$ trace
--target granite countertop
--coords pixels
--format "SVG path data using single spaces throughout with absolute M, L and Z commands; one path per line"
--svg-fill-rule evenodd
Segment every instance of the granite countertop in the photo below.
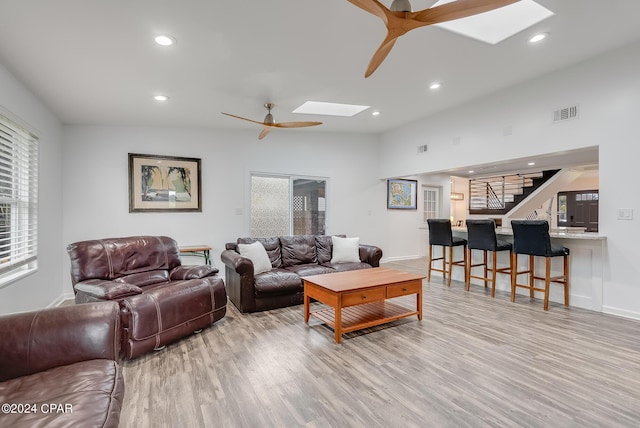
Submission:
M 606 239 L 606 236 L 602 235 L 597 232 L 585 232 L 583 228 L 559 228 L 550 230 L 550 237 L 555 238 L 589 240 L 601 240 Z M 505 235 L 512 236 L 513 232 L 511 228 L 503 227 L 499 227 L 495 229 L 497 235 Z M 453 227 L 451 231 L 461 233 L 467 233 L 466 227 Z M 424 228 L 429 229 L 425 226 Z

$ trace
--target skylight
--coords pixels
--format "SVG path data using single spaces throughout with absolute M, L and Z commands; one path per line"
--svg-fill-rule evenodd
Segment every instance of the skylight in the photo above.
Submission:
M 496 44 L 554 15 L 555 14 L 532 0 L 522 0 L 520 1 L 492 11 L 436 25 L 444 29 L 491 44 Z M 434 6 L 445 4 L 454 0 L 439 0 Z
M 371 107 L 368 106 L 344 104 L 325 102 L 307 101 L 299 107 L 294 110 L 293 113 L 314 114 L 321 115 L 334 116 L 351 117 Z

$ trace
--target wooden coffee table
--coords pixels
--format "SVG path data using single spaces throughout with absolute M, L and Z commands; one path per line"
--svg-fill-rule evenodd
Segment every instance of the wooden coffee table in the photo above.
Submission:
M 422 321 L 422 280 L 425 276 L 384 268 L 372 268 L 359 270 L 318 275 L 303 277 L 304 287 L 304 319 L 307 324 L 311 315 L 318 318 L 334 329 L 336 343 L 341 343 L 341 334 L 374 326 L 415 315 Z M 387 300 L 393 298 L 416 293 L 416 306 L 414 310 Z M 310 301 L 313 298 L 331 307 L 327 309 L 310 312 Z

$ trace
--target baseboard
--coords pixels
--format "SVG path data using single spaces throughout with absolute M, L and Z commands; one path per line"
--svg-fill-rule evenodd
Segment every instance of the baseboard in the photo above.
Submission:
M 392 257 L 384 258 L 384 257 L 379 261 L 383 263 L 387 262 L 400 261 L 419 259 L 424 257 L 417 255 L 410 255 L 408 256 Z
M 638 312 L 625 310 L 623 309 L 607 306 L 602 306 L 602 312 L 608 314 L 619 316 L 636 320 L 640 320 L 640 313 Z
M 48 308 L 61 306 L 65 301 L 70 300 L 74 300 L 75 297 L 74 297 L 73 293 L 64 293 L 60 295 L 57 298 L 47 306 Z

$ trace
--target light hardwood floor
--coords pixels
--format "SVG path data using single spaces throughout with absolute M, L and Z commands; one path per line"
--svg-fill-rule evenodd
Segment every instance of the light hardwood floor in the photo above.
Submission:
M 436 277 L 430 283 L 424 282 L 424 319 L 408 318 L 383 326 L 344 335 L 342 345 L 334 344 L 333 331 L 312 317 L 309 327 L 303 323 L 303 305 L 253 314 L 240 314 L 230 302 L 226 318 L 209 328 L 160 351 L 123 363 L 126 389 L 120 427 L 554 427 L 640 427 L 640 322 L 550 303 L 549 312 L 543 312 L 542 301 L 520 297 L 512 304 L 507 293 L 497 291 L 495 299 L 479 284 L 466 293 L 462 283 L 454 281 L 449 289 Z M 383 264 L 387 267 L 425 274 L 426 259 Z

